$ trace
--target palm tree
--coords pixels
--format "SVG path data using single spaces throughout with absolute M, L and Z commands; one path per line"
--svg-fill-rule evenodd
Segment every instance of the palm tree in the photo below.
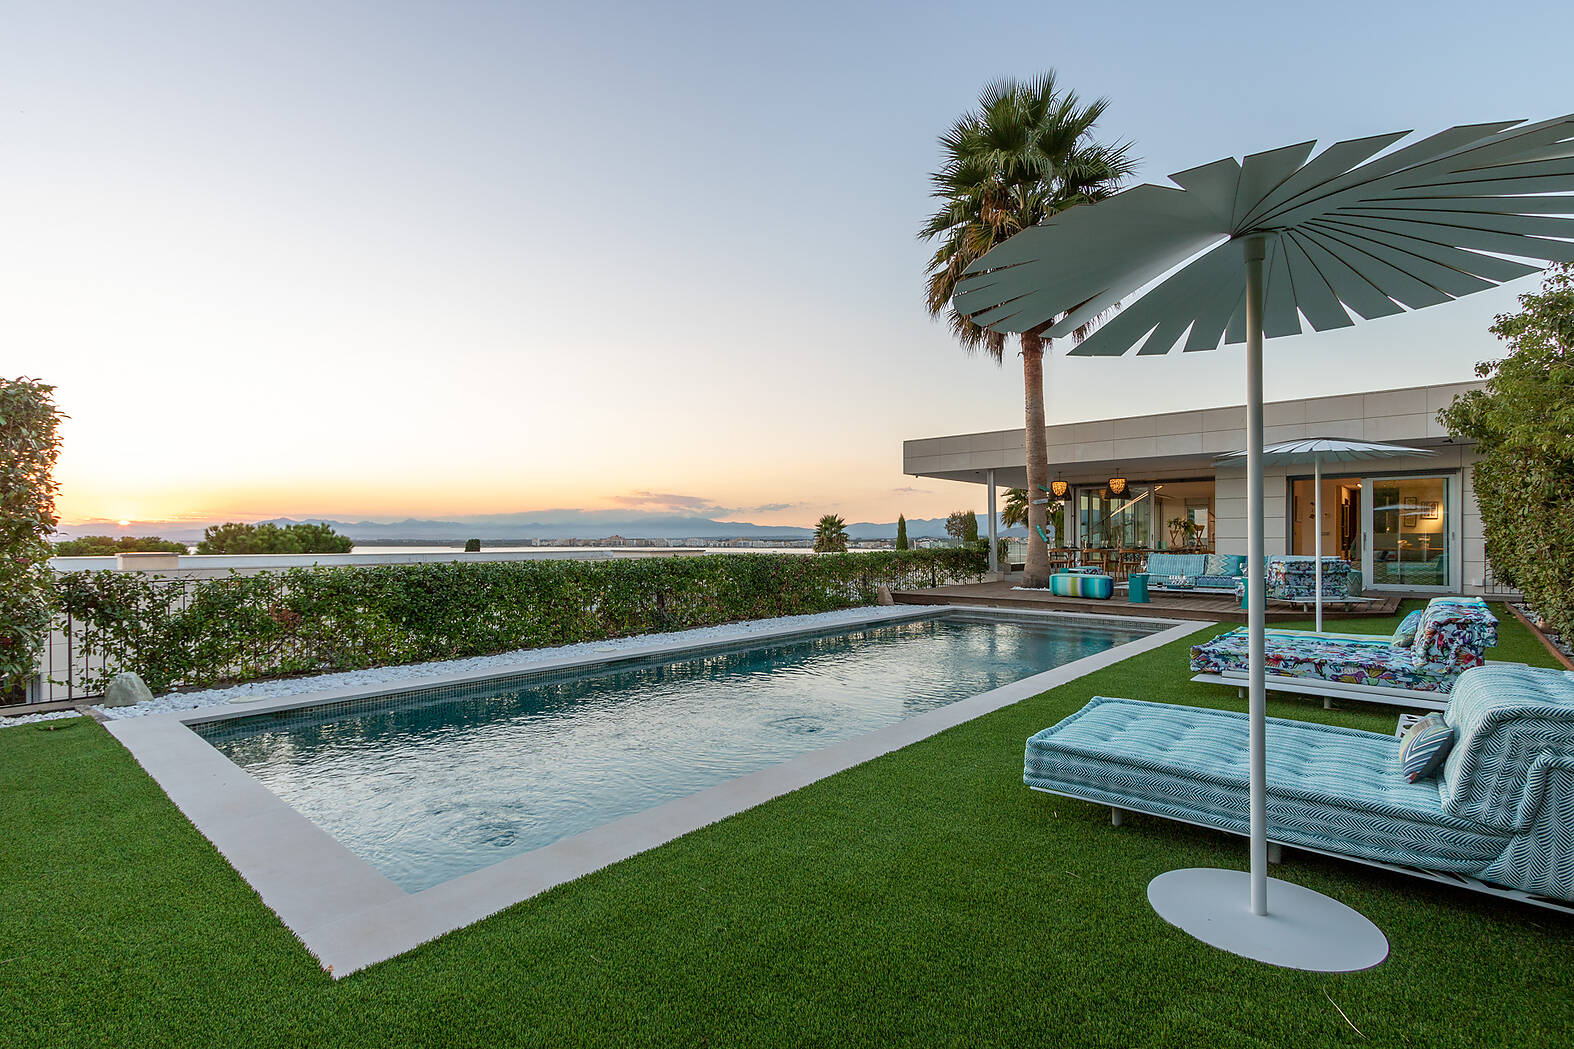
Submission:
M 845 552 L 849 538 L 843 518 L 838 515 L 826 514 L 819 519 L 816 526 L 814 540 L 814 552 Z
M 931 175 L 933 194 L 943 203 L 920 232 L 921 239 L 939 242 L 928 269 L 927 302 L 931 316 L 946 315 L 950 329 L 969 353 L 982 349 L 998 364 L 1003 360 L 1005 335 L 975 325 L 951 306 L 956 287 L 966 268 L 996 245 L 1070 207 L 1108 198 L 1136 167 L 1127 143 L 1104 145 L 1091 139 L 1092 128 L 1109 104 L 1102 98 L 1084 105 L 1073 91 L 1059 91 L 1053 71 L 1027 82 L 1005 79 L 983 90 L 977 111 L 964 114 L 940 139 L 944 157 L 940 169 Z M 1048 483 L 1043 384 L 1044 333 L 1054 321 L 1048 321 L 1019 335 L 1025 382 L 1027 491 L 1036 493 Z M 1030 527 L 1025 586 L 1048 586 L 1047 548 L 1036 527 Z M 1029 502 L 1029 526 L 1046 525 L 1046 504 Z
M 1029 502 L 1026 489 L 1012 488 L 1005 493 L 1004 506 L 1000 513 L 1000 523 L 1003 528 L 1026 527 L 1029 521 Z
M 1030 507 L 1026 489 L 1013 488 L 1007 490 L 1003 508 L 1000 514 L 1002 528 L 1025 527 L 1029 524 Z M 1046 514 L 1047 523 L 1054 525 L 1051 534 L 1057 536 L 1064 536 L 1063 524 L 1065 501 L 1052 501 L 1054 508 Z

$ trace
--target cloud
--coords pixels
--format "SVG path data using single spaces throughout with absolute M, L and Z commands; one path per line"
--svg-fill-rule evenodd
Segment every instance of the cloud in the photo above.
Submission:
M 921 489 L 910 486 L 894 488 L 891 490 L 893 494 L 929 494 L 932 490 L 927 489 Z
M 612 501 L 622 507 L 648 512 L 678 512 L 712 517 L 779 512 L 805 506 L 803 502 L 781 502 L 750 506 L 724 506 L 707 497 L 642 490 L 610 497 Z
M 725 512 L 727 508 L 721 507 L 709 498 L 671 493 L 666 493 L 643 490 L 628 494 L 611 496 L 612 501 L 621 506 L 651 510 L 685 511 L 703 513 Z

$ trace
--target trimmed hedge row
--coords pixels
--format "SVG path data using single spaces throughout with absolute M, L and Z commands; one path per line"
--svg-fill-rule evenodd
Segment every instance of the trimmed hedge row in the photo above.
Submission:
M 976 579 L 986 570 L 981 549 L 948 549 L 815 555 L 751 554 L 594 561 L 457 562 L 385 566 L 314 567 L 210 579 L 182 580 L 107 571 L 64 573 L 55 582 L 64 612 L 71 618 L 75 650 L 93 668 L 79 684 L 88 693 L 99 692 L 115 672 L 136 670 L 154 692 L 287 675 L 432 661 L 873 604 L 879 587 L 910 588 Z

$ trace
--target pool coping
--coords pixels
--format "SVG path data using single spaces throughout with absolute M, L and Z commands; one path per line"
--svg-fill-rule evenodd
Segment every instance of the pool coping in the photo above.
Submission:
M 378 686 L 348 686 L 226 707 L 208 707 L 112 721 L 105 725 L 327 971 L 338 978 L 394 956 L 544 892 L 834 774 L 1207 627 L 1209 623 L 1084 613 L 945 605 L 871 608 L 866 616 L 815 626 L 789 624 L 777 629 L 688 641 L 671 637 L 621 649 L 613 658 L 593 654 L 402 680 Z M 192 729 L 192 725 L 441 685 L 472 684 L 524 674 L 634 661 L 953 614 L 1171 625 L 1117 646 L 611 822 L 414 893 L 407 893 L 228 759 Z

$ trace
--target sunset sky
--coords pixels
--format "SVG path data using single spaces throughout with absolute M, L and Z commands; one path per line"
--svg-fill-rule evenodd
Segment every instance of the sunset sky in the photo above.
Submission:
M 1056 68 L 1067 87 L 1113 99 L 1101 135 L 1134 140 L 1144 181 L 1215 159 L 1289 144 L 1496 119 L 1550 117 L 1574 108 L 1568 57 L 1574 5 L 1502 4 L 1484 37 L 1477 4 L 1172 5 L 782 4 L 273 3 L 32 4 L 8 9 L 0 56 L 0 372 L 52 381 L 67 415 L 58 475 L 62 519 L 192 520 L 272 516 L 423 517 L 564 508 L 673 509 L 756 523 L 806 524 L 825 511 L 874 522 L 982 505 L 981 489 L 902 476 L 901 439 L 1023 425 L 1020 363 L 967 358 L 922 308 L 926 248 L 913 235 L 927 213 L 937 137 L 991 79 Z M 1535 279 L 1417 314 L 1267 344 L 1270 399 L 1461 380 L 1496 348 L 1485 326 Z M 1053 360 L 1047 369 L 1051 423 L 1241 402 L 1239 348 L 1159 359 Z

